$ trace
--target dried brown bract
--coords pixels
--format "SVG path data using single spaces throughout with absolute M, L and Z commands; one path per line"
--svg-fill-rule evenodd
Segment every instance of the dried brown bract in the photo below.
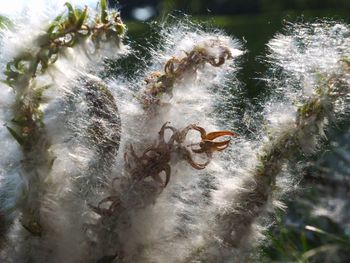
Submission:
M 157 143 L 153 146 L 146 149 L 139 157 L 135 152 L 132 145 L 130 145 L 129 150 L 125 155 L 125 167 L 129 172 L 133 180 L 138 181 L 150 177 L 161 186 L 165 188 L 169 182 L 171 172 L 170 163 L 172 155 L 177 155 L 178 159 L 186 160 L 194 169 L 204 169 L 210 162 L 212 155 L 215 151 L 221 151 L 228 147 L 230 139 L 222 141 L 213 141 L 216 139 L 223 136 L 236 136 L 238 135 L 230 131 L 221 131 L 206 133 L 205 129 L 199 126 L 192 124 L 181 130 L 178 130 L 166 122 L 159 132 L 159 137 Z M 198 143 L 186 145 L 185 142 L 187 135 L 190 130 L 198 130 L 201 134 L 201 141 Z M 198 154 L 205 153 L 209 160 L 203 164 L 196 163 L 192 157 L 193 153 Z M 168 141 L 165 140 L 164 135 L 166 129 L 171 130 L 172 134 Z M 163 180 L 160 174 L 165 171 L 165 179 Z M 200 148 L 193 149 L 196 144 Z M 131 159 L 134 167 L 131 166 Z
M 167 61 L 164 67 L 164 73 L 158 72 L 153 73 L 145 80 L 147 85 L 140 97 L 140 99 L 144 109 L 148 109 L 153 106 L 161 104 L 160 96 L 165 93 L 171 96 L 173 87 L 175 82 L 180 81 L 187 76 L 195 75 L 198 69 L 207 63 L 215 67 L 219 67 L 224 64 L 226 60 L 232 58 L 232 54 L 229 48 L 223 45 L 218 41 L 213 40 L 208 43 L 194 47 L 189 53 L 185 52 L 186 57 L 180 58 L 173 57 Z

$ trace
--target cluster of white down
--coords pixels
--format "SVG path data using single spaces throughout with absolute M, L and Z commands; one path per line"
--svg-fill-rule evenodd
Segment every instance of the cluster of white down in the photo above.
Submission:
M 265 119 L 267 123 L 267 133 L 265 144 L 284 134 L 288 134 L 295 129 L 298 108 L 309 99 L 320 97 L 323 104 L 331 103 L 333 107 L 329 108 L 325 107 L 324 118 L 319 119 L 311 118 L 306 120 L 318 128 L 311 133 L 307 130 L 298 134 L 300 147 L 306 156 L 318 149 L 321 139 L 326 140 L 325 130 L 329 124 L 333 124 L 343 118 L 348 117 L 349 109 L 348 105 L 350 80 L 349 67 L 341 61 L 348 59 L 350 54 L 350 27 L 346 24 L 328 21 L 321 21 L 317 23 L 291 24 L 284 29 L 284 33 L 277 34 L 268 44 L 269 52 L 267 59 L 270 65 L 267 85 L 275 91 L 269 102 L 265 104 Z M 286 166 L 282 175 L 277 176 L 278 191 L 274 192 L 272 198 L 274 203 L 279 204 L 277 197 L 282 196 L 294 189 L 300 179 L 298 175 L 303 164 L 299 163 L 293 166 L 294 171 L 289 172 Z M 326 90 L 329 85 L 339 86 L 338 93 L 337 89 L 327 97 L 319 93 L 320 89 Z M 291 156 L 291 161 L 295 157 Z
M 266 60 L 272 65 L 271 69 L 271 76 L 268 80 L 272 87 L 276 89 L 280 98 L 282 98 L 283 107 L 284 111 L 289 111 L 288 106 L 302 103 L 307 98 L 315 93 L 315 88 L 327 82 L 327 80 L 336 75 L 344 76 L 344 66 L 341 62 L 344 58 L 348 58 L 350 54 L 350 48 L 349 37 L 350 29 L 348 25 L 341 23 L 332 22 L 324 21 L 326 22 L 299 24 L 292 24 L 285 28 L 285 33 L 278 34 L 268 43 L 269 53 Z M 273 109 L 271 112 L 281 112 Z M 336 108 L 337 112 L 343 110 Z
M 346 67 L 342 60 L 349 57 L 350 48 L 349 35 L 350 29 L 348 25 L 340 23 L 326 21 L 317 23 L 292 24 L 285 28 L 285 33 L 278 34 L 268 43 L 269 53 L 267 56 L 267 60 L 271 66 L 269 74 L 267 78 L 267 84 L 275 90 L 273 98 L 265 107 L 265 115 L 268 122 L 269 131 L 273 134 L 280 131 L 287 131 L 286 126 L 289 122 L 289 127 L 293 129 L 297 114 L 297 107 L 301 106 L 308 98 L 317 97 L 317 88 L 323 89 L 335 79 L 341 83 L 335 85 L 346 86 L 349 82 L 349 74 L 346 73 Z M 348 96 L 344 93 L 343 96 L 338 95 L 333 98 L 334 112 L 325 112 L 327 118 L 318 123 L 319 130 L 318 135 L 324 136 L 323 130 L 328 123 L 336 120 L 343 116 L 348 110 L 347 104 Z M 313 152 L 317 147 L 319 136 L 314 136 L 310 137 L 306 136 L 301 146 L 305 152 Z M 327 102 L 328 98 L 322 98 L 323 103 Z M 334 118 L 334 114 L 338 117 Z
M 54 84 L 45 92 L 42 107 L 44 114 L 44 122 L 50 144 L 49 152 L 55 158 L 50 174 L 39 174 L 41 184 L 27 183 L 25 170 L 21 164 L 22 157 L 20 148 L 4 127 L 0 130 L 3 144 L 1 166 L 1 222 L 6 221 L 9 227 L 0 256 L 3 262 L 95 262 L 122 249 L 126 262 L 173 262 L 185 259 L 192 251 L 203 245 L 203 241 L 209 234 L 210 220 L 205 220 L 207 215 L 214 218 L 209 211 L 212 206 L 211 191 L 217 188 L 223 178 L 233 178 L 229 165 L 237 155 L 229 152 L 215 155 L 210 165 L 203 171 L 196 171 L 185 161 L 173 160 L 170 183 L 163 191 L 152 198 L 141 193 L 134 195 L 135 199 L 145 198 L 146 207 L 129 207 L 126 213 L 127 224 L 112 222 L 110 226 L 97 225 L 99 216 L 89 208 L 87 204 L 95 204 L 111 193 L 110 182 L 116 177 L 123 176 L 124 163 L 123 158 L 126 145 L 133 143 L 138 153 L 151 145 L 156 138 L 161 127 L 166 121 L 179 130 L 190 124 L 197 124 L 205 128 L 208 132 L 235 128 L 216 121 L 214 111 L 216 101 L 229 100 L 220 96 L 218 89 L 224 89 L 237 69 L 235 64 L 242 53 L 238 42 L 219 32 L 207 33 L 193 27 L 178 25 L 163 30 L 163 46 L 153 54 L 152 66 L 145 70 L 145 76 L 127 84 L 112 79 L 107 82 L 117 102 L 122 123 L 122 135 L 119 152 L 114 164 L 105 160 L 96 149 L 100 146 L 89 137 L 89 128 L 97 122 L 105 128 L 106 137 L 115 132 L 109 125 L 89 116 L 89 102 L 86 96 L 89 84 L 101 82 L 92 73 L 98 70 L 98 61 L 102 56 L 94 59 L 93 69 L 84 50 L 77 48 L 67 48 L 64 55 L 43 75 L 35 79 L 38 84 Z M 183 80 L 175 85 L 173 96 L 161 98 L 164 105 L 155 116 L 147 116 L 135 96 L 140 92 L 144 78 L 154 71 L 162 70 L 166 61 L 173 56 L 183 57 L 195 47 L 204 47 L 215 57 L 220 51 L 209 45 L 213 40 L 229 48 L 233 57 L 220 67 L 213 67 L 208 64 L 200 68 L 195 76 Z M 38 23 L 31 23 L 24 19 L 25 23 L 17 23 L 18 29 L 13 33 L 7 31 L 2 33 L 2 67 L 22 50 L 34 50 L 38 47 L 33 41 L 47 24 L 43 23 L 48 17 L 53 18 L 51 11 Z M 37 203 L 40 216 L 40 226 L 46 231 L 40 236 L 25 229 L 19 209 L 28 192 L 35 192 L 38 199 L 24 201 Z M 1 121 L 10 125 L 14 97 L 12 89 L 3 84 Z M 89 233 L 94 227 L 103 229 L 107 236 Z M 21 32 L 28 32 L 29 27 L 33 38 L 27 40 Z M 141 200 L 135 200 L 136 205 Z
M 84 218 L 89 200 L 99 189 L 104 173 L 103 171 L 97 172 L 97 143 L 88 131 L 98 124 L 104 126 L 106 120 L 91 112 L 94 101 L 91 85 L 104 85 L 101 80 L 93 75 L 99 71 L 104 57 L 119 57 L 128 52 L 127 46 L 114 46 L 107 43 L 95 54 L 89 53 L 89 48 L 93 48 L 93 43 L 87 40 L 84 47 L 66 48 L 60 52 L 58 61 L 43 74 L 39 73 L 34 83 L 40 87 L 49 84 L 50 88 L 46 91 L 40 108 L 44 113 L 44 122 L 47 135 L 47 140 L 50 144 L 49 153 L 55 158 L 50 173 L 43 173 L 40 165 L 35 168 L 38 181 L 28 180 L 20 147 L 2 124 L 0 131 L 2 146 L 0 152 L 1 157 L 0 176 L 0 220 L 3 231 L 1 238 L 2 248 L 0 255 L 0 262 L 74 262 L 87 257 L 88 252 L 83 225 L 90 222 Z M 10 29 L 4 29 L 1 33 L 1 70 L 5 68 L 7 63 L 23 52 L 35 52 L 39 47 L 35 40 L 42 34 L 52 20 L 66 9 L 61 3 L 57 9 L 57 4 L 44 2 L 40 14 L 29 11 L 9 17 L 13 23 Z M 15 99 L 15 90 L 1 83 L 1 100 L 0 113 L 1 123 L 11 126 L 11 121 Z M 35 205 L 35 213 L 39 215 L 40 222 L 30 222 L 30 218 L 22 218 L 21 209 L 30 203 Z M 39 237 L 40 233 L 29 233 L 35 226 L 27 224 L 39 223 L 39 228 L 45 229 L 45 233 Z M 89 15 L 92 19 L 97 13 L 89 8 Z M 115 109 L 106 109 L 114 114 L 119 117 Z M 37 10 L 39 7 L 37 2 L 33 7 Z M 92 185 L 94 185 L 93 195 L 91 191 Z M 115 132 L 120 133 L 119 126 Z M 5 79 L 3 74 L 0 78 Z
M 121 75 L 105 80 L 119 107 L 119 113 L 112 108 L 106 108 L 112 114 L 120 115 L 122 125 L 119 152 L 113 162 L 98 151 L 99 144 L 90 137 L 91 127 L 96 127 L 96 122 L 102 127 L 108 141 L 116 131 L 107 120 L 98 120 L 90 115 L 91 106 L 86 96 L 92 82 L 99 86 L 100 80 L 90 74 L 98 70 L 98 57 L 91 68 L 84 50 L 66 49 L 67 56 L 59 59 L 48 73 L 38 79 L 44 83 L 52 81 L 56 84 L 45 93 L 46 102 L 42 106 L 45 116 L 44 120 L 51 145 L 50 150 L 55 159 L 51 173 L 41 178 L 43 185 L 25 185 L 25 173 L 21 166 L 21 149 L 4 128 L 0 129 L 1 142 L 6 147 L 1 147 L 0 174 L 0 222 L 12 222 L 1 252 L 0 259 L 4 262 L 111 262 L 113 258 L 126 262 L 241 262 L 246 259 L 245 248 L 255 244 L 261 237 L 262 228 L 257 222 L 265 212 L 271 200 L 250 200 L 260 182 L 256 182 L 252 174 L 257 163 L 256 155 L 261 145 L 268 140 L 259 140 L 264 135 L 256 134 L 258 140 L 246 140 L 243 136 L 231 142 L 231 146 L 223 152 L 215 153 L 212 162 L 203 170 L 195 170 L 184 160 L 172 159 L 171 164 L 171 177 L 168 186 L 160 192 L 148 192 L 137 186 L 126 187 L 119 185 L 128 175 L 124 170 L 124 153 L 128 150 L 127 146 L 132 143 L 137 154 L 141 153 L 157 140 L 160 127 L 166 122 L 180 130 L 190 124 L 196 124 L 209 131 L 236 130 L 231 124 L 240 122 L 221 122 L 224 118 L 214 109 L 219 103 L 235 101 L 235 93 L 224 92 L 233 85 L 240 85 L 234 78 L 237 68 L 237 61 L 243 53 L 240 43 L 220 32 L 207 32 L 186 23 L 162 28 L 159 48 L 153 51 L 150 66 L 144 70 L 144 75 L 127 84 Z M 349 50 L 346 36 L 349 29 L 344 24 L 326 24 L 299 25 L 289 28 L 286 35 L 277 35 L 269 44 L 271 51 L 269 59 L 273 66 L 271 84 L 280 91 L 266 106 L 265 116 L 271 126 L 271 130 L 294 123 L 296 114 L 295 102 L 299 102 L 312 93 L 320 73 L 329 76 L 342 70 L 339 61 Z M 187 77 L 175 84 L 172 96 L 163 95 L 161 105 L 156 113 L 151 115 L 145 112 L 137 97 L 143 88 L 143 80 L 154 71 L 162 71 L 167 60 L 174 56 L 182 58 L 196 46 L 208 48 L 207 43 L 214 40 L 229 48 L 234 57 L 218 68 L 206 63 L 193 77 Z M 40 212 L 46 232 L 42 237 L 34 236 L 25 229 L 20 221 L 21 215 L 16 209 L 17 203 L 25 197 L 23 189 L 40 192 Z M 99 217 L 87 204 L 95 205 L 104 198 L 116 194 L 121 195 L 128 205 L 121 214 L 113 217 L 117 222 L 111 220 L 99 221 Z M 24 43 L 18 50 L 35 47 L 30 41 L 23 41 L 22 35 L 17 30 L 15 35 L 3 34 L 2 41 L 1 67 L 18 53 L 13 48 L 14 44 Z M 1 121 L 10 123 L 12 105 L 15 99 L 12 90 L 3 84 L 0 93 Z M 26 22 L 32 35 L 39 35 L 41 30 Z M 284 189 L 288 187 L 290 180 L 282 179 L 280 185 Z M 190 137 L 197 142 L 199 135 L 191 132 Z M 218 51 L 214 45 L 210 51 L 215 55 Z M 233 112 L 225 112 L 224 115 L 235 117 Z
M 322 84 L 322 80 L 335 76 L 341 76 L 342 81 L 348 82 L 341 59 L 348 56 L 347 25 L 331 23 L 316 24 L 296 25 L 287 29 L 287 35 L 278 34 L 269 44 L 270 50 L 268 58 L 271 65 L 272 77 L 268 77 L 270 84 L 277 92 L 265 106 L 265 119 L 269 127 L 268 134 L 256 134 L 256 140 L 247 140 L 242 136 L 226 151 L 216 154 L 210 164 L 202 171 L 195 170 L 185 161 L 172 160 L 170 184 L 161 192 L 151 195 L 125 193 L 133 198 L 144 198 L 144 207 L 127 207 L 122 216 L 117 217 L 122 221 L 108 240 L 106 249 L 111 256 L 118 250 L 126 262 L 239 262 L 251 260 L 248 248 L 258 244 L 266 225 L 269 223 L 267 212 L 274 207 L 285 208 L 276 198 L 292 189 L 296 179 L 284 168 L 277 179 L 277 188 L 281 191 L 275 192 L 269 187 L 268 178 L 254 177 L 255 169 L 258 163 L 256 156 L 264 145 L 283 133 L 295 127 L 298 103 L 302 103 L 310 97 L 315 95 L 313 89 Z M 221 33 L 205 33 L 199 29 L 195 30 L 191 27 L 176 25 L 174 28 L 164 28 L 161 49 L 153 51 L 153 64 L 145 71 L 145 75 L 131 83 L 122 84 L 119 80 L 109 82 L 118 101 L 122 122 L 122 136 L 121 149 L 132 143 L 139 154 L 156 140 L 161 126 L 168 121 L 176 128 L 180 129 L 192 123 L 198 124 L 208 130 L 235 129 L 230 123 L 220 122 L 223 118 L 214 113 L 215 106 L 223 101 L 235 101 L 234 93 L 217 92 L 228 88 L 227 81 L 237 69 L 235 59 L 242 53 L 241 48 L 237 43 Z M 185 80 L 175 85 L 172 97 L 162 97 L 163 104 L 155 115 L 147 116 L 136 98 L 142 87 L 142 79 L 147 77 L 151 72 L 162 70 L 164 63 L 173 56 L 181 57 L 195 46 L 200 45 L 213 38 L 217 38 L 231 48 L 234 55 L 233 64 L 226 63 L 220 68 L 213 68 L 209 64 L 200 69 L 194 78 Z M 122 178 L 123 161 L 120 153 L 116 171 L 115 177 Z M 335 100 L 335 112 L 341 112 L 345 108 L 338 108 Z M 234 118 L 234 112 L 227 112 Z M 311 144 L 309 148 L 315 149 L 315 145 Z M 326 121 L 322 120 L 322 129 Z M 229 98 L 222 98 L 224 93 Z M 322 130 L 314 135 L 322 134 Z M 309 137 L 300 139 L 314 139 Z
M 112 89 L 118 102 L 122 123 L 122 132 L 121 151 L 118 157 L 115 178 L 123 177 L 122 171 L 124 167 L 122 151 L 128 151 L 126 147 L 132 143 L 138 156 L 157 140 L 159 131 L 165 122 L 180 130 L 191 124 L 196 124 L 204 128 L 208 132 L 220 130 L 236 130 L 230 124 L 219 123 L 215 117 L 218 113 L 214 114 L 216 103 L 231 100 L 223 95 L 229 84 L 239 86 L 236 80 L 232 80 L 237 72 L 237 63 L 242 52 L 240 44 L 236 41 L 220 32 L 206 32 L 187 23 L 178 23 L 170 27 L 165 26 L 162 30 L 160 39 L 161 47 L 156 50 L 152 49 L 152 61 L 142 76 L 129 83 L 122 83 L 116 79 L 108 84 Z M 127 262 L 185 262 L 192 257 L 193 252 L 206 245 L 207 239 L 212 234 L 210 230 L 215 217 L 212 213 L 216 204 L 212 199 L 212 194 L 220 185 L 224 186 L 228 183 L 234 188 L 234 175 L 231 170 L 234 163 L 239 163 L 235 150 L 228 150 L 216 153 L 210 164 L 203 171 L 196 170 L 185 161 L 174 157 L 171 162 L 171 177 L 168 186 L 161 191 L 146 194 L 140 187 L 132 186 L 120 194 L 126 199 L 143 199 L 141 200 L 130 200 L 125 203 L 144 205 L 126 207 L 122 215 L 116 216 L 116 220 L 127 221 L 127 224 L 119 223 L 114 231 L 106 234 L 115 238 L 107 238 L 110 242 L 105 249 L 110 254 L 117 250 L 122 251 L 123 259 Z M 198 69 L 195 75 L 191 74 L 175 84 L 172 91 L 172 96 L 164 95 L 161 99 L 162 104 L 157 108 L 156 112 L 149 113 L 145 111 L 137 98 L 146 85 L 143 80 L 156 71 L 163 71 L 165 63 L 172 57 L 181 59 L 194 49 L 199 47 L 206 48 L 212 55 L 217 56 L 221 51 L 219 46 L 213 45 L 208 49 L 213 41 L 228 48 L 233 55 L 233 59 L 229 59 L 220 67 L 214 67 L 208 63 Z M 188 138 L 198 142 L 200 138 L 199 133 L 190 132 Z M 116 180 L 113 187 L 121 189 Z M 234 117 L 233 112 L 223 113 Z M 233 93 L 228 96 L 234 101 Z M 233 140 L 229 149 L 235 146 Z
M 341 92 L 331 94 L 333 98 L 322 97 L 322 103 L 331 103 L 335 106 L 331 108 L 332 112 L 325 112 L 326 119 L 307 119 L 311 123 L 319 128 L 309 133 L 299 134 L 300 148 L 306 153 L 316 150 L 320 136 L 324 136 L 324 129 L 329 122 L 334 122 L 348 111 L 347 107 L 350 80 L 347 66 L 340 61 L 348 58 L 350 49 L 349 32 L 349 26 L 341 24 L 325 22 L 314 24 L 299 24 L 288 27 L 285 34 L 278 34 L 268 43 L 269 51 L 267 58 L 270 65 L 270 71 L 267 77 L 267 83 L 274 91 L 271 99 L 264 103 L 264 124 L 267 129 L 262 128 L 253 141 L 242 139 L 236 142 L 233 149 L 225 153 L 223 170 L 209 171 L 216 176 L 216 189 L 212 191 L 212 205 L 203 212 L 200 222 L 202 227 L 201 234 L 197 235 L 197 250 L 188 262 L 197 260 L 201 262 L 239 262 L 253 260 L 249 254 L 249 247 L 257 245 L 262 238 L 265 227 L 271 223 L 268 216 L 268 212 L 276 208 L 283 209 L 287 208 L 280 201 L 281 197 L 294 190 L 300 178 L 298 174 L 302 165 L 298 164 L 293 164 L 294 171 L 290 172 L 287 163 L 281 166 L 282 170 L 276 179 L 276 190 L 270 187 L 267 178 L 255 176 L 257 161 L 254 156 L 263 150 L 285 136 L 294 136 L 298 107 L 310 98 L 318 97 L 316 88 L 328 86 L 330 79 L 338 79 Z M 296 156 L 290 156 L 291 161 Z M 203 237 L 203 233 L 208 235 Z M 248 250 L 248 254 L 243 253 Z

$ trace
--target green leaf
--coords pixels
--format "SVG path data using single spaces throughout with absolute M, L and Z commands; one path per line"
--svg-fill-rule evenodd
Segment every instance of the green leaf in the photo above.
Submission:
M 304 252 L 308 251 L 309 249 L 307 238 L 304 232 L 302 232 L 300 236 L 300 240 L 302 245 L 303 251 Z
M 117 23 L 115 26 L 115 28 L 117 32 L 118 35 L 120 36 L 124 35 L 124 34 L 126 30 L 125 25 L 121 23 Z
M 63 13 L 61 14 L 55 18 L 53 22 L 49 24 L 51 25 L 49 27 L 47 31 L 47 32 L 50 38 L 54 38 L 54 35 L 58 33 L 53 31 L 57 30 L 58 31 L 62 29 L 62 25 L 61 21 L 63 17 L 63 14 L 65 13 Z
M 53 22 L 60 22 L 64 14 L 64 12 L 62 13 L 55 18 Z
M 72 25 L 76 24 L 77 20 L 78 20 L 76 11 L 72 5 L 68 2 L 67 3 L 66 1 L 65 6 L 67 6 L 68 10 L 68 19 L 71 25 Z
M 10 133 L 14 138 L 20 145 L 23 145 L 25 141 L 24 138 L 23 138 L 14 130 L 8 126 L 6 126 L 6 127 Z
M 101 0 L 100 4 L 101 6 L 101 19 L 102 23 L 107 23 L 108 21 L 107 3 L 107 1 L 105 0 Z
M 20 58 L 18 58 L 14 60 L 14 64 L 15 68 L 19 71 L 22 71 L 22 73 L 24 68 L 23 66 L 23 62 L 22 64 L 23 60 Z
M 47 31 L 48 35 L 52 38 L 53 38 L 53 35 L 52 35 L 56 28 L 58 32 L 61 28 L 61 24 L 55 21 L 51 23 Z
M 87 7 L 85 7 L 85 8 L 81 14 L 76 24 L 76 28 L 80 29 L 84 23 L 87 17 Z
M 26 225 L 22 223 L 22 226 L 29 232 L 33 235 L 35 236 L 39 236 L 39 238 L 42 234 L 42 228 L 40 224 L 38 222 L 32 221 L 31 223 L 30 221 L 28 225 Z
M 23 126 L 27 125 L 28 121 L 26 117 L 20 116 L 21 117 L 16 117 L 11 120 L 12 122 L 18 125 Z
M 350 247 L 350 241 L 348 239 L 341 236 L 339 236 L 335 234 L 327 232 L 314 226 L 310 226 L 309 225 L 305 226 L 305 229 L 309 231 L 317 233 L 325 236 L 329 238 L 339 242 L 349 247 Z
M 8 69 L 4 72 L 7 77 L 7 79 L 13 79 L 17 78 L 20 74 L 17 72 L 15 72 L 9 69 Z

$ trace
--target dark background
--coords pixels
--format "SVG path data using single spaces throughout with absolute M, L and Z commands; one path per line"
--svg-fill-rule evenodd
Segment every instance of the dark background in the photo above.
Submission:
M 190 15 L 192 20 L 209 23 L 214 26 L 222 29 L 229 34 L 241 40 L 248 52 L 243 60 L 242 69 L 239 77 L 246 86 L 247 96 L 252 99 L 260 95 L 265 89 L 264 83 L 259 79 L 266 70 L 265 65 L 258 59 L 266 54 L 266 43 L 289 22 L 301 22 L 314 21 L 320 18 L 324 18 L 349 22 L 350 0 L 193 0 L 189 1 L 183 0 L 150 0 L 146 1 L 138 0 L 109 0 L 110 6 L 119 8 L 122 16 L 128 27 L 128 36 L 137 43 L 134 48 L 145 45 L 144 41 L 151 35 L 149 21 L 164 21 L 169 14 L 176 15 L 184 14 Z M 137 12 L 143 9 L 143 17 L 137 16 Z
M 109 4 L 112 6 L 121 8 L 124 17 L 128 18 L 132 18 L 132 10 L 139 7 L 151 6 L 155 11 L 154 16 L 159 15 L 174 10 L 180 10 L 192 15 L 204 15 L 208 14 L 215 15 L 227 15 L 250 14 L 273 13 L 280 12 L 286 10 L 312 10 L 333 9 L 337 9 L 341 10 L 350 8 L 350 0 L 209 0 L 193 0 L 189 1 L 179 0 L 150 0 L 146 1 L 138 0 L 109 0 Z

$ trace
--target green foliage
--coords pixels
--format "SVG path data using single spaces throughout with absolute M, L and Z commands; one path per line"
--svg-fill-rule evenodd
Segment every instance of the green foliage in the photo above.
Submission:
M 7 18 L 3 16 L 0 15 L 0 28 L 1 28 L 7 25 L 7 26 L 10 25 L 11 25 L 11 21 Z
M 101 20 L 103 23 L 107 23 L 108 21 L 107 3 L 107 1 L 105 0 L 101 0 Z
M 24 143 L 24 139 L 14 130 L 10 127 L 6 126 L 6 127 L 15 140 L 21 145 L 25 144 Z
M 271 243 L 262 250 L 262 257 L 264 262 L 292 262 L 305 263 L 322 262 L 319 260 L 324 260 L 326 254 L 333 254 L 338 255 L 326 262 L 343 262 L 347 258 L 346 253 L 350 248 L 350 238 L 343 233 L 335 223 L 328 222 L 328 227 L 330 232 L 326 231 L 314 226 L 301 224 L 301 225 L 286 224 L 286 223 L 282 221 L 282 216 L 278 216 L 279 221 L 275 228 L 271 230 L 268 237 Z M 304 219 L 315 225 L 320 225 L 324 219 L 310 216 L 305 208 L 300 208 L 303 206 L 299 206 L 298 211 L 293 212 L 294 216 L 298 214 L 300 216 L 304 215 Z M 303 210 L 303 214 L 299 214 Z

